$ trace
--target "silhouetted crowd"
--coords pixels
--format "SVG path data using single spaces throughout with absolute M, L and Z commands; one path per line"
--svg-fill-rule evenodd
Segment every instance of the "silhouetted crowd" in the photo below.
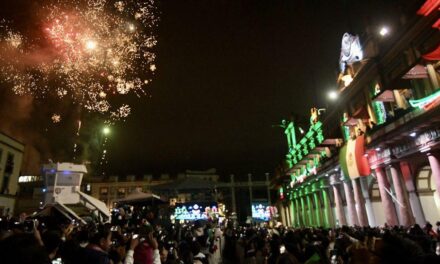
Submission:
M 185 264 L 243 264 L 340 263 L 440 263 L 440 222 L 434 227 L 428 223 L 422 228 L 418 224 L 407 228 L 401 227 L 342 227 L 334 229 L 314 228 L 301 228 L 271 227 L 265 224 L 237 226 L 227 221 L 221 225 L 212 221 L 199 221 L 183 224 L 165 224 L 155 219 L 151 214 L 127 213 L 122 209 L 113 216 L 111 223 L 103 224 L 62 220 L 51 217 L 31 218 L 21 215 L 16 218 L 2 217 L 0 223 L 0 263 L 35 264 L 45 263 L 60 264 Z

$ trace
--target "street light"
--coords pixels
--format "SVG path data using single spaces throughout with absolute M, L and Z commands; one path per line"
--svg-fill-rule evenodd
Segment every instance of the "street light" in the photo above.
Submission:
M 380 29 L 379 34 L 383 37 L 384 37 L 388 35 L 389 33 L 389 29 L 385 26 L 384 26 Z
M 333 90 L 328 92 L 328 97 L 330 100 L 335 101 L 337 99 L 339 95 L 337 91 Z
M 107 127 L 104 127 L 102 131 L 104 135 L 108 135 L 110 132 L 110 128 L 106 126 Z

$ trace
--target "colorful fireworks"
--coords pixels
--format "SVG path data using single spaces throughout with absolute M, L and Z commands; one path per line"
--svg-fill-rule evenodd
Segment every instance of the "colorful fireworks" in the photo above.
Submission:
M 138 1 L 134 0 L 117 1 L 105 0 L 55 0 L 40 9 L 43 19 L 36 24 L 41 26 L 36 28 L 36 32 L 25 35 L 12 29 L 13 25 L 0 20 L 0 79 L 10 85 L 13 91 L 20 96 L 25 94 L 40 98 L 52 96 L 61 99 L 69 99 L 83 108 L 104 115 L 112 120 L 121 120 L 128 116 L 132 109 L 126 104 L 112 105 L 112 97 L 133 93 L 140 97 L 145 94 L 145 87 L 149 84 L 156 69 L 154 49 L 157 42 L 154 34 L 158 21 L 157 11 L 153 0 Z M 62 119 L 51 117 L 54 123 Z

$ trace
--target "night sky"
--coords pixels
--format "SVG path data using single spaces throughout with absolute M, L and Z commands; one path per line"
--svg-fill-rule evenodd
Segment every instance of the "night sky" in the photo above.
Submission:
M 326 100 L 326 92 L 335 87 L 336 82 L 341 38 L 344 32 L 358 33 L 365 30 L 363 24 L 366 20 L 386 23 L 399 1 L 343 1 L 305 1 L 173 0 L 158 1 L 161 20 L 158 28 L 157 69 L 153 82 L 147 89 L 151 97 L 133 98 L 129 99 L 133 112 L 126 121 L 113 128 L 109 141 L 109 156 L 108 174 L 143 174 L 151 172 L 175 172 L 191 169 L 217 168 L 220 173 L 258 173 L 272 172 L 286 154 L 287 146 L 282 129 L 272 127 L 293 113 L 301 119 L 307 120 L 311 106 L 332 107 Z M 7 14 L 25 6 L 21 0 L 16 3 L 0 3 L 1 14 Z M 1 118 L 9 118 L 5 114 Z

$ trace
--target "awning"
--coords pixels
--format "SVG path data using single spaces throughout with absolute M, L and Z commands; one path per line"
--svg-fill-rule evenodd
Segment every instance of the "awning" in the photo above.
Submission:
M 166 203 L 159 196 L 152 193 L 145 193 L 137 189 L 134 190 L 134 191 L 130 193 L 127 197 L 120 199 L 119 199 L 114 202 L 125 203 L 148 203 L 155 204 L 153 203 L 159 204 Z
M 440 44 L 438 47 L 431 52 L 426 54 L 422 56 L 425 60 L 435 61 L 440 60 Z
M 428 78 L 428 73 L 426 67 L 423 65 L 417 64 L 406 73 L 402 78 L 405 79 L 423 79 Z
M 366 107 L 365 106 L 361 106 L 354 111 L 353 112 L 343 124 L 345 126 L 354 126 L 358 125 L 358 121 L 359 119 L 363 121 L 363 122 L 368 121 L 369 117 L 368 111 Z
M 395 98 L 392 90 L 383 90 L 373 98 L 373 101 L 378 102 L 378 101 L 383 102 L 394 102 L 395 100 Z
M 369 119 L 369 115 L 366 106 L 362 106 L 358 108 L 352 113 L 351 117 L 358 119 Z

